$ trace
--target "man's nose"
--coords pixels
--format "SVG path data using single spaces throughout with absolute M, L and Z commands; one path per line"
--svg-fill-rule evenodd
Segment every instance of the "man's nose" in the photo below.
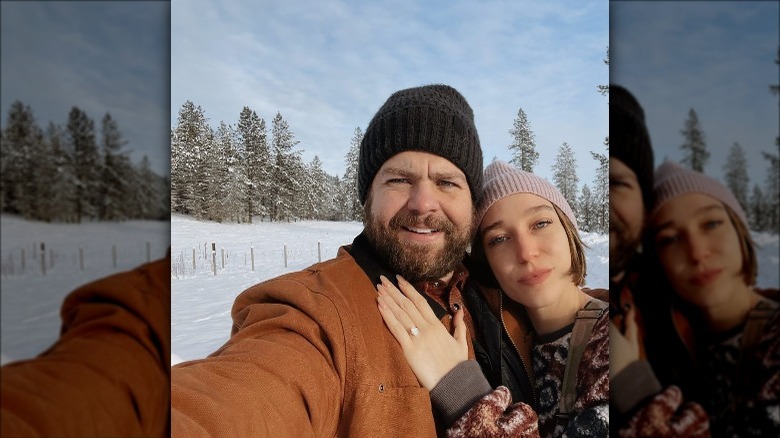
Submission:
M 407 205 L 409 210 L 418 214 L 423 214 L 437 210 L 438 206 L 438 198 L 437 200 L 435 189 L 431 183 L 427 182 L 414 183 L 411 188 Z

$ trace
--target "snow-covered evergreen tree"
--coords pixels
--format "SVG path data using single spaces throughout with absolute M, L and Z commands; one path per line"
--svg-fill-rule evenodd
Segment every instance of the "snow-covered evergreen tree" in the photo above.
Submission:
M 44 195 L 40 190 L 44 184 L 40 183 L 42 176 L 38 170 L 38 163 L 48 158 L 43 148 L 43 134 L 37 125 L 31 108 L 19 101 L 14 101 L 11 106 L 2 139 L 2 195 L 3 211 L 20 215 L 28 219 L 39 219 L 38 199 Z
M 357 185 L 357 173 L 360 143 L 361 143 L 364 135 L 360 127 L 356 127 L 350 143 L 350 147 L 345 158 L 345 163 L 346 169 L 342 182 L 344 189 L 344 207 L 346 214 L 346 220 L 359 221 L 363 221 L 363 209 L 360 200 Z
M 769 166 L 767 172 L 763 191 L 765 202 L 766 225 L 765 229 L 775 234 L 780 233 L 780 144 L 777 145 L 778 152 L 774 154 L 763 152 L 762 153 Z
M 73 151 L 73 164 L 77 182 L 75 205 L 76 215 L 76 222 L 80 222 L 85 218 L 92 218 L 97 217 L 100 193 L 100 185 L 101 165 L 97 147 L 94 123 L 84 111 L 75 106 L 70 110 L 67 126 L 68 139 Z
M 172 212 L 186 214 L 197 217 L 202 214 L 203 195 L 205 187 L 204 180 L 206 176 L 203 172 L 207 163 L 204 158 L 213 140 L 213 133 L 208 125 L 203 109 L 188 100 L 183 105 L 179 112 L 176 128 L 171 131 L 171 200 Z
M 521 107 L 514 121 L 513 128 L 508 131 L 512 136 L 513 140 L 509 147 L 513 157 L 510 161 L 511 164 L 524 171 L 532 173 L 535 165 L 538 161 L 539 155 L 535 148 L 535 137 L 525 113 Z
M 725 184 L 730 190 L 736 198 L 744 210 L 748 211 L 748 195 L 749 179 L 747 171 L 746 157 L 739 143 L 735 142 L 731 148 L 726 162 L 723 168 L 725 175 Z
M 272 167 L 268 148 L 265 121 L 256 114 L 257 113 L 246 106 L 242 110 L 239 117 L 238 128 L 239 144 L 243 147 L 244 161 L 244 170 L 248 187 L 246 194 L 247 211 L 250 223 L 252 217 L 256 215 L 263 217 L 268 215 L 266 195 L 268 193 Z
M 595 179 L 593 183 L 592 197 L 594 201 L 593 207 L 596 211 L 594 221 L 591 227 L 591 231 L 596 231 L 600 233 L 608 233 L 609 227 L 609 157 L 605 154 L 596 153 L 591 151 L 591 155 L 598 163 Z
M 752 193 L 749 200 L 749 208 L 747 212 L 749 222 L 749 229 L 756 231 L 763 231 L 767 230 L 766 205 L 763 192 L 758 184 L 754 184 Z
M 684 138 L 684 142 L 680 147 L 684 153 L 681 163 L 698 172 L 703 172 L 706 164 L 711 154 L 707 150 L 704 133 L 701 128 L 699 120 L 695 110 L 691 108 L 685 121 L 684 127 L 680 132 Z
M 552 167 L 553 177 L 553 181 L 555 185 L 573 209 L 577 209 L 577 190 L 579 179 L 577 175 L 577 165 L 573 150 L 566 142 L 563 142 L 558 151 L 555 162 Z
M 598 218 L 598 207 L 588 185 L 584 184 L 577 203 L 577 220 L 580 231 L 590 232 L 597 230 Z
M 107 112 L 101 121 L 101 143 L 103 164 L 101 169 L 102 173 L 100 183 L 100 195 L 98 209 L 98 219 L 109 221 L 123 220 L 127 218 L 123 204 L 127 198 L 131 189 L 128 185 L 130 174 L 133 170 L 128 155 L 121 150 L 126 143 L 122 137 L 117 123 Z
M 272 122 L 272 130 L 271 151 L 274 162 L 271 183 L 271 187 L 269 191 L 271 204 L 271 220 L 277 221 L 294 219 L 296 211 L 295 200 L 295 195 L 300 192 L 300 185 L 304 168 L 299 150 L 294 152 L 293 148 L 298 144 L 288 124 L 278 111 Z

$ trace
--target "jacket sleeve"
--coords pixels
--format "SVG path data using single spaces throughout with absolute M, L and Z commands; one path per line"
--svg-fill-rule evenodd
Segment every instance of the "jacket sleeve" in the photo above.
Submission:
M 169 428 L 170 288 L 170 256 L 128 272 L 113 275 L 81 287 L 66 297 L 61 310 L 63 322 L 60 337 L 49 349 L 34 359 L 12 363 L 2 367 L 2 436 L 166 436 Z
M 237 298 L 233 308 L 233 334 L 225 345 L 205 359 L 181 363 L 172 368 L 171 394 L 172 434 L 179 437 L 272 436 L 336 436 L 346 372 L 345 342 L 341 316 L 329 298 L 308 288 L 293 278 L 283 277 L 250 288 Z
M 622 427 L 619 432 L 619 437 L 657 437 L 662 438 L 685 437 L 710 437 L 708 417 L 702 407 L 696 403 L 683 403 L 682 393 L 678 387 L 670 386 L 642 405 L 631 418 L 626 426 Z

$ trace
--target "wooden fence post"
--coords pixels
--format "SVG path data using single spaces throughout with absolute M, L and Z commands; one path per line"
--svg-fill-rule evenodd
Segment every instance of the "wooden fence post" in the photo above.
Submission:
M 251 261 L 251 268 L 253 272 L 255 270 L 254 263 L 254 252 L 253 247 L 250 247 Z
M 46 270 L 45 253 L 46 255 L 45 248 L 45 243 L 41 241 L 40 247 L 41 259 L 41 265 L 42 275 L 45 276 L 46 274 Z
M 284 244 L 284 267 L 286 268 L 288 264 L 287 262 L 288 260 L 287 250 L 287 246 L 288 245 Z
M 215 242 L 212 242 L 212 257 L 213 275 L 217 276 L 216 275 L 216 255 Z

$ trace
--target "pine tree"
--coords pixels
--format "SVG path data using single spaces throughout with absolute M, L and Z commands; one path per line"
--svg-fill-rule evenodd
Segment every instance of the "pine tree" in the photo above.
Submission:
M 269 188 L 271 169 L 270 156 L 267 142 L 265 121 L 256 114 L 256 112 L 245 106 L 240 114 L 238 126 L 239 144 L 243 147 L 244 157 L 244 166 L 248 187 L 246 199 L 248 216 L 250 224 L 254 215 L 264 216 L 268 214 L 267 203 L 265 196 Z
M 688 116 L 684 124 L 684 128 L 680 132 L 686 141 L 679 147 L 685 152 L 681 163 L 687 165 L 692 169 L 699 172 L 703 172 L 710 155 L 706 147 L 705 136 L 701 129 L 698 117 L 694 109 L 692 107 L 689 111 Z
M 40 180 L 41 176 L 38 170 L 38 163 L 48 158 L 43 149 L 43 134 L 37 125 L 31 108 L 19 101 L 14 101 L 10 108 L 3 137 L 2 148 L 2 195 L 3 211 L 20 215 L 28 219 L 39 219 L 38 202 L 43 195 L 40 191 L 41 185 Z
M 578 226 L 581 231 L 589 232 L 593 231 L 597 228 L 598 220 L 598 207 L 595 199 L 592 194 L 590 189 L 587 184 L 584 184 L 577 205 L 578 214 L 577 215 Z
M 752 194 L 749 201 L 748 219 L 750 223 L 749 224 L 750 229 L 756 231 L 765 231 L 767 227 L 765 213 L 766 207 L 763 193 L 758 184 L 754 184 Z
M 131 189 L 128 185 L 128 174 L 131 169 L 129 157 L 120 150 L 127 143 L 123 140 L 116 121 L 112 118 L 110 114 L 106 113 L 101 122 L 101 143 L 103 159 L 102 174 L 100 184 L 100 200 L 98 214 L 99 220 L 122 220 L 126 218 L 123 206 L 123 202 L 128 196 Z
M 591 231 L 596 231 L 600 233 L 607 233 L 609 229 L 609 159 L 607 155 L 596 153 L 591 151 L 591 155 L 599 164 L 597 170 L 592 193 L 594 200 L 593 208 L 596 212 L 594 222 L 591 227 Z
M 609 91 L 609 85 L 597 85 L 597 91 L 604 96 L 608 95 Z M 609 46 L 607 46 L 607 50 L 605 59 L 603 61 L 608 67 L 609 65 Z
M 763 191 L 765 202 L 765 214 L 766 218 L 765 229 L 775 234 L 780 233 L 780 144 L 777 145 L 778 153 L 773 154 L 762 152 L 762 154 L 769 165 L 767 172 Z
M 67 129 L 70 144 L 72 148 L 74 172 L 77 180 L 77 186 L 75 203 L 76 217 L 76 222 L 80 223 L 84 217 L 96 217 L 99 201 L 99 187 L 100 161 L 95 136 L 94 121 L 87 116 L 85 112 L 74 106 L 70 111 Z
M 345 163 L 346 169 L 342 183 L 344 187 L 344 207 L 346 214 L 346 220 L 359 221 L 363 221 L 363 209 L 360 200 L 358 189 L 357 173 L 358 165 L 360 143 L 361 143 L 364 135 L 360 127 L 356 127 L 351 141 L 349 150 L 345 158 Z
M 748 210 L 748 194 L 749 178 L 747 172 L 747 168 L 745 155 L 739 143 L 735 142 L 731 148 L 726 162 L 723 169 L 725 174 L 725 181 L 726 185 L 734 195 L 744 210 Z
M 176 128 L 171 131 L 171 204 L 172 212 L 196 216 L 200 213 L 201 207 L 205 201 L 199 189 L 205 188 L 203 183 L 204 179 L 203 171 L 208 163 L 204 158 L 213 139 L 213 133 L 208 125 L 203 109 L 188 100 L 183 105 L 179 112 Z
M 579 180 L 577 176 L 577 163 L 572 149 L 565 141 L 559 149 L 555 162 L 552 167 L 553 173 L 553 182 L 572 208 L 576 210 L 577 202 L 577 188 Z
M 292 149 L 299 143 L 294 139 L 294 135 L 288 124 L 278 111 L 272 122 L 272 138 L 271 147 L 274 164 L 270 194 L 271 206 L 271 220 L 277 221 L 294 219 L 295 209 L 295 194 L 301 191 L 299 187 L 303 171 L 303 164 L 299 152 Z
M 509 146 L 510 151 L 513 151 L 513 157 L 510 163 L 522 170 L 528 172 L 533 172 L 534 167 L 538 161 L 539 154 L 535 149 L 535 135 L 531 129 L 526 115 L 522 108 L 520 108 L 512 128 L 509 132 L 513 138 L 513 142 Z
M 77 182 L 73 167 L 72 157 L 65 139 L 65 133 L 62 127 L 50 121 L 45 132 L 44 140 L 50 153 L 51 174 L 49 180 L 50 194 L 44 207 L 43 216 L 53 221 L 71 222 L 75 221 L 75 205 Z

